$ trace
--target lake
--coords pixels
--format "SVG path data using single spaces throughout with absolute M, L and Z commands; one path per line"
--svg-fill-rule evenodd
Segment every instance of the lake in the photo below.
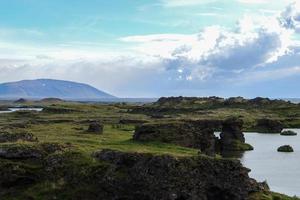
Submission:
M 8 108 L 8 110 L 6 111 L 0 111 L 0 115 L 2 113 L 9 113 L 19 111 L 35 111 L 39 112 L 43 110 L 43 108 Z
M 296 136 L 282 136 L 278 134 L 245 133 L 246 142 L 250 144 L 254 147 L 254 151 L 249 151 L 239 155 L 237 153 L 235 156 L 239 157 L 244 166 L 251 169 L 250 176 L 258 181 L 267 181 L 270 188 L 273 191 L 293 196 L 294 195 L 300 196 L 300 129 L 287 129 L 292 130 L 299 134 Z M 285 153 L 277 152 L 277 148 L 286 144 L 291 145 L 294 149 L 295 152 L 291 153 Z

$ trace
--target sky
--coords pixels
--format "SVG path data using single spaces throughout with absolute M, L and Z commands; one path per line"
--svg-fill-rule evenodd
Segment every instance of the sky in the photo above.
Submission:
M 75 81 L 89 84 L 119 97 L 199 96 L 243 96 L 249 98 L 259 96 L 275 98 L 299 98 L 300 68 L 300 1 L 288 0 L 126 0 L 0 0 L 0 83 L 28 79 L 49 78 Z

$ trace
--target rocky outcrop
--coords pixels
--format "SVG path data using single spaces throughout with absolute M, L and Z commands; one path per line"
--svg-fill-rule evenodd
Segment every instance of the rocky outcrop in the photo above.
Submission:
M 72 147 L 69 145 L 65 145 L 54 143 L 43 143 L 34 145 L 22 144 L 9 144 L 1 145 L 0 148 L 0 158 L 9 159 L 40 159 L 50 154 L 52 154 L 58 152 L 62 152 L 66 149 Z
M 297 132 L 289 130 L 288 130 L 281 132 L 280 135 L 285 136 L 296 136 L 297 134 Z
M 98 170 L 94 175 L 98 190 L 102 191 L 99 195 L 98 199 L 128 199 L 151 200 L 156 200 L 160 199 L 169 200 L 240 200 L 247 199 L 252 192 L 256 192 L 262 189 L 260 185 L 254 180 L 248 177 L 249 170 L 243 167 L 238 161 L 218 159 L 203 157 L 181 158 L 179 159 L 168 156 L 156 156 L 149 154 L 127 153 L 107 150 L 94 153 L 94 157 L 101 162 L 106 162 L 110 164 L 106 170 Z
M 212 156 L 217 152 L 228 150 L 235 151 L 240 151 L 253 150 L 253 147 L 250 145 L 245 143 L 244 135 L 242 131 L 243 121 L 239 119 L 231 118 L 225 121 L 217 120 L 209 120 L 187 121 L 175 121 L 171 122 L 151 123 L 144 124 L 140 126 L 137 126 L 133 137 L 134 140 L 146 142 L 151 141 L 156 141 L 175 144 L 180 146 L 200 149 L 202 153 Z M 222 128 L 222 132 L 219 139 L 215 136 L 214 131 Z
M 33 134 L 25 132 L 14 133 L 4 132 L 0 132 L 0 143 L 12 142 L 16 142 L 20 140 L 23 141 L 25 141 L 34 142 L 38 140 Z
M 223 151 L 229 151 L 227 150 L 234 151 L 240 151 L 253 150 L 253 147 L 250 145 L 245 143 L 245 138 L 243 132 L 242 133 L 243 122 L 241 119 L 233 118 L 229 118 L 223 122 L 222 131 L 220 135 L 220 139 L 221 149 Z
M 204 120 L 204 121 L 167 122 L 161 123 L 150 123 L 141 125 L 137 127 L 134 134 L 133 139 L 137 141 L 147 142 L 150 141 L 156 141 L 175 144 L 185 147 L 198 148 L 204 153 L 208 155 L 214 155 L 216 148 L 216 143 L 217 139 L 214 134 L 214 127 L 221 122 L 217 121 L 209 121 Z
M 283 129 L 284 128 L 282 123 L 281 122 L 277 120 L 267 119 L 260 119 L 258 120 L 257 121 L 256 126 L 253 128 L 257 131 L 261 133 L 281 133 Z
M 35 146 L 23 145 L 19 145 L 15 144 L 17 145 L 6 145 L 0 146 L 0 158 L 11 159 L 23 159 L 36 158 L 40 158 L 43 156 L 43 152 L 39 149 L 34 147 Z
M 104 129 L 104 125 L 99 123 L 100 122 L 93 122 L 91 123 L 90 124 L 88 130 L 89 133 L 102 134 Z
M 46 107 L 44 108 L 43 108 L 42 112 L 46 113 L 57 114 L 64 114 L 76 112 L 80 112 L 77 110 L 68 108 L 58 107 Z

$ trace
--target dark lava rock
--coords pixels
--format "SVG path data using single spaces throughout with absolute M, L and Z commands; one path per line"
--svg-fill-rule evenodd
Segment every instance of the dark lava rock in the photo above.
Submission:
M 71 145 L 64 144 L 52 143 L 43 143 L 38 146 L 42 149 L 42 150 L 48 154 L 56 153 L 57 152 L 61 152 L 65 150 L 66 149 L 71 147 Z
M 294 152 L 293 148 L 289 145 L 285 145 L 280 147 L 276 150 L 279 152 Z
M 17 142 L 19 140 L 24 141 L 35 142 L 39 140 L 33 135 L 33 134 L 25 132 L 15 133 L 4 132 L 0 132 L 0 143 L 11 142 Z
M 63 145 L 55 143 L 43 143 L 41 144 L 30 145 L 26 144 L 9 144 L 1 145 L 0 148 L 0 158 L 11 159 L 40 159 L 50 154 L 61 152 L 70 147 L 70 145 Z
M 41 99 L 40 102 L 43 103 L 60 103 L 65 102 L 65 101 L 59 98 L 43 98 L 45 99 Z
M 21 145 L 15 144 L 17 145 L 6 145 L 0 146 L 0 158 L 11 159 L 23 159 L 36 158 L 40 158 L 43 156 L 43 152 L 39 149 L 33 146 L 25 145 Z
M 168 122 L 160 123 L 152 123 L 144 124 L 140 126 L 137 126 L 133 137 L 134 140 L 139 141 L 145 142 L 152 141 L 157 141 L 166 143 L 170 143 L 186 147 L 198 148 L 204 153 L 208 155 L 214 155 L 216 149 L 215 144 L 217 139 L 214 134 L 214 130 L 213 128 L 218 121 L 203 121 Z
M 289 130 L 288 131 L 284 131 L 280 133 L 280 135 L 285 136 L 295 136 L 298 134 L 296 132 Z
M 88 132 L 93 133 L 102 134 L 103 132 L 104 126 L 98 122 L 93 122 L 89 125 Z
M 255 130 L 261 133 L 281 133 L 283 129 L 284 128 L 282 123 L 281 122 L 277 120 L 265 119 L 260 119 L 256 121 L 258 122 L 257 123 L 255 127 Z
M 242 133 L 243 122 L 241 119 L 235 118 L 229 118 L 223 122 L 222 131 L 220 135 L 220 138 L 221 150 L 233 150 L 242 151 L 249 150 L 253 150 L 253 147 L 250 145 L 245 143 L 245 138 L 243 132 Z
M 176 158 L 169 156 L 156 156 L 149 154 L 127 153 L 109 150 L 105 150 L 94 153 L 94 157 L 100 161 L 110 163 L 105 170 L 94 170 L 93 180 L 97 183 L 98 199 L 108 199 L 106 200 L 121 199 L 158 200 L 162 199 L 167 200 L 246 200 L 252 192 L 262 191 L 261 185 L 257 183 L 254 179 L 249 178 L 248 174 L 249 170 L 243 167 L 239 161 L 231 160 L 215 159 L 207 157 Z
M 78 112 L 78 110 L 70 109 L 70 108 L 54 107 L 45 107 L 42 112 L 56 114 L 64 114 L 69 113 Z
M 1 160 L 0 165 L 0 199 L 1 199 L 3 191 L 5 194 L 5 189 L 9 188 L 13 188 L 14 189 L 20 186 L 23 187 L 27 185 L 34 183 L 37 179 L 38 180 L 37 174 L 33 173 L 32 169 L 27 165 L 20 163 L 11 162 L 6 160 Z

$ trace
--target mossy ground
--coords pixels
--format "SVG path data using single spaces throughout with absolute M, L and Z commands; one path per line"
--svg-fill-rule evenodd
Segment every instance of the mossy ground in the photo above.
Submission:
M 271 192 L 260 192 L 262 193 L 257 193 L 252 195 L 249 199 L 250 200 L 299 200 L 299 198 L 297 197 L 290 197 L 282 194 Z

